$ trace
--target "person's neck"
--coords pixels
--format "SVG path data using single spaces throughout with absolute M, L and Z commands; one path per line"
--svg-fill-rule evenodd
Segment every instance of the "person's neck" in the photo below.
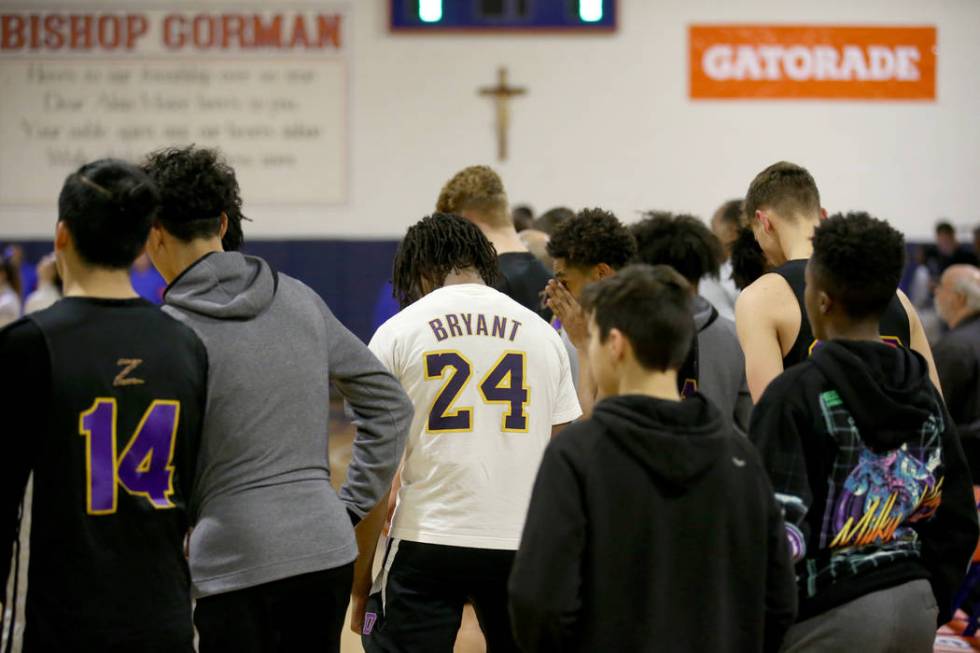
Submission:
M 831 325 L 827 325 L 826 329 L 827 333 L 828 339 L 837 340 L 865 341 L 880 342 L 881 338 L 878 318 L 873 320 L 866 320 L 859 322 L 854 322 Z
M 677 386 L 677 370 L 661 371 L 653 371 L 642 368 L 637 364 L 632 364 L 621 370 L 618 387 L 618 395 L 628 395 L 632 394 L 643 395 L 665 400 L 677 401 L 681 399 Z
M 73 271 L 65 280 L 63 295 L 67 297 L 86 297 L 106 299 L 133 299 L 139 296 L 132 287 L 128 270 L 93 267 L 84 267 Z
M 474 268 L 469 268 L 462 270 L 454 270 L 447 274 L 445 281 L 443 282 L 443 286 L 470 284 L 486 285 L 481 275 Z
M 487 238 L 494 246 L 498 255 L 505 253 L 512 253 L 516 252 L 520 253 L 529 251 L 526 245 L 521 241 L 515 228 L 509 224 L 505 226 L 493 226 L 482 222 L 477 225 Z
M 963 309 L 949 319 L 947 323 L 951 329 L 955 328 L 962 323 L 973 317 L 980 315 L 980 311 L 971 311 L 967 309 Z
M 815 229 L 819 221 L 816 221 L 798 216 L 795 220 L 785 221 L 779 235 L 783 253 L 787 261 L 803 259 L 809 259 L 813 252 L 812 240 Z
M 198 239 L 185 244 L 178 249 L 174 257 L 174 276 L 170 279 L 166 279 L 167 283 L 172 283 L 174 279 L 205 256 L 211 253 L 222 252 L 223 249 L 220 238 L 216 237 L 208 239 Z

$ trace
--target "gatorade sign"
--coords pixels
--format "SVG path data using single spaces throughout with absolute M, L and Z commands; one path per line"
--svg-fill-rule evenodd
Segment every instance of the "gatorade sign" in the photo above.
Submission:
M 690 97 L 694 99 L 843 99 L 866 100 L 935 100 L 936 66 L 936 27 L 774 26 L 748 25 L 694 25 L 689 28 Z

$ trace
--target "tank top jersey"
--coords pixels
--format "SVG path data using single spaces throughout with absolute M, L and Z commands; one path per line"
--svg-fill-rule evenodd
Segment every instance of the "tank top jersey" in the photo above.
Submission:
M 480 284 L 460 284 L 439 288 L 403 310 L 380 327 L 368 346 L 400 382 L 416 407 L 401 470 L 401 485 L 391 531 L 394 538 L 429 544 L 503 550 L 517 550 L 536 473 L 554 425 L 567 423 L 582 415 L 571 376 L 567 352 L 557 332 L 538 315 L 497 290 Z
M 786 262 L 772 271 L 786 280 L 793 292 L 799 306 L 801 315 L 800 329 L 796 339 L 789 351 L 783 358 L 784 370 L 807 359 L 818 343 L 813 336 L 804 300 L 806 259 L 794 259 Z M 883 341 L 909 348 L 911 336 L 908 315 L 897 294 L 895 294 L 880 320 L 880 331 Z
M 26 638 L 36 650 L 184 650 L 192 641 L 189 570 L 182 551 L 189 520 L 185 509 L 194 475 L 206 393 L 207 357 L 204 345 L 191 330 L 147 301 L 69 297 L 26 319 L 35 326 L 41 351 L 47 350 L 47 359 L 36 362 L 50 367 L 46 414 L 37 416 L 35 453 Z

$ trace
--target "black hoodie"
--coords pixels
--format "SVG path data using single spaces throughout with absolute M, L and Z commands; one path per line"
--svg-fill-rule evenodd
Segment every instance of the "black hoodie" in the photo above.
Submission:
M 930 579 L 940 610 L 940 624 L 948 620 L 953 595 L 963 579 L 978 538 L 977 513 L 962 449 L 941 399 L 929 379 L 926 361 L 916 352 L 876 342 L 834 341 L 823 343 L 810 359 L 788 370 L 770 384 L 754 410 L 750 430 L 785 511 L 787 531 L 797 565 L 801 621 L 866 594 L 922 578 Z
M 641 396 L 620 396 L 599 402 L 591 419 L 570 426 L 548 445 L 537 477 L 521 544 L 510 579 L 511 612 L 517 641 L 524 651 L 682 651 L 743 652 L 776 650 L 795 615 L 795 588 L 782 519 L 757 453 L 747 439 L 735 434 L 716 408 L 698 393 L 682 403 Z

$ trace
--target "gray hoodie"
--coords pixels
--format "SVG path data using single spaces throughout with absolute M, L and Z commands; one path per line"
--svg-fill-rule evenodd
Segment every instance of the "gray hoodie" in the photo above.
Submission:
M 209 357 L 208 396 L 202 440 L 190 509 L 193 527 L 190 544 L 190 565 L 195 597 L 223 593 L 351 563 L 358 553 L 348 512 L 362 518 L 386 494 L 401 457 L 414 409 L 401 387 L 363 343 L 342 326 L 317 294 L 294 278 L 276 274 L 264 260 L 235 253 L 213 253 L 201 259 L 176 278 L 165 293 L 166 311 L 192 328 L 204 342 Z M 329 386 L 332 381 L 351 406 L 358 428 L 346 483 L 337 494 L 331 486 L 328 453 Z
M 737 429 L 746 435 L 753 406 L 746 381 L 744 358 L 737 336 L 734 322 L 720 315 L 710 322 L 713 306 L 701 296 L 696 295 L 693 302 L 695 325 L 697 329 L 699 384 L 699 391 L 712 401 L 724 417 L 733 421 Z

